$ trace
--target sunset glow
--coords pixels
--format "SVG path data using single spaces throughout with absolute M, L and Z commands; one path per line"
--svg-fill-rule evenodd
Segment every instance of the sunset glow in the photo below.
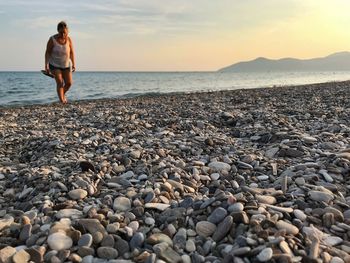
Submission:
M 36 70 L 43 67 L 46 42 L 50 36 L 56 33 L 56 25 L 61 20 L 65 20 L 70 27 L 70 34 L 75 44 L 78 70 L 145 71 L 200 71 L 215 70 L 239 61 L 251 60 L 257 57 L 279 58 L 286 57 L 305 58 L 322 57 L 338 51 L 350 51 L 350 36 L 348 29 L 350 22 L 350 2 L 345 0 L 282 0 L 251 0 L 243 1 L 221 0 L 216 1 L 206 0 L 184 1 L 153 0 L 75 1 L 64 0 L 59 2 L 37 1 L 10 1 L 0 0 L 0 32 L 2 39 L 0 46 L 0 70 Z

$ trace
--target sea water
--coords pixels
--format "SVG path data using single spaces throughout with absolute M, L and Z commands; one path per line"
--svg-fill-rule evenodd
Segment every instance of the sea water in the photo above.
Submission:
M 281 72 L 247 73 L 211 72 L 77 72 L 73 73 L 73 84 L 67 95 L 69 101 L 110 98 L 132 97 L 147 94 L 155 94 L 193 92 L 225 90 L 245 89 L 278 86 L 284 86 L 328 82 L 350 80 L 350 71 L 342 71 L 340 72 Z M 39 72 L 0 72 L 0 106 L 7 106 L 41 104 L 51 103 L 58 101 L 55 81 Z

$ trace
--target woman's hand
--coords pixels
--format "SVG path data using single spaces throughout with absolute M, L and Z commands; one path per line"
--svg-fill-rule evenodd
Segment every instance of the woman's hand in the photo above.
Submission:
M 75 72 L 76 69 L 75 66 L 72 66 L 72 72 Z

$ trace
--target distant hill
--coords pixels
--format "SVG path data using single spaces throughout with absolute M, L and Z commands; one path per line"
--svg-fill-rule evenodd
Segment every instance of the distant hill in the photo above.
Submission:
M 343 71 L 350 70 L 350 52 L 339 52 L 322 58 L 306 59 L 305 60 L 292 58 L 284 58 L 276 60 L 269 59 L 262 57 L 257 58 L 251 61 L 243 62 L 236 63 L 227 67 L 220 69 L 219 72 L 255 72 L 278 71 Z

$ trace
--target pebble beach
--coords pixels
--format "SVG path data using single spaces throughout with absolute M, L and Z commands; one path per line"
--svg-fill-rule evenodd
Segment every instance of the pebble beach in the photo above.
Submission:
M 350 81 L 297 86 L 137 97 L 126 99 L 109 99 L 73 102 L 67 105 L 53 104 L 5 108 L 0 108 L 0 262 L 13 263 L 38 262 L 129 263 L 133 262 L 162 263 L 181 262 L 185 263 L 224 262 L 244 263 L 255 262 L 307 262 L 350 263 L 350 188 L 348 184 L 350 172 Z

